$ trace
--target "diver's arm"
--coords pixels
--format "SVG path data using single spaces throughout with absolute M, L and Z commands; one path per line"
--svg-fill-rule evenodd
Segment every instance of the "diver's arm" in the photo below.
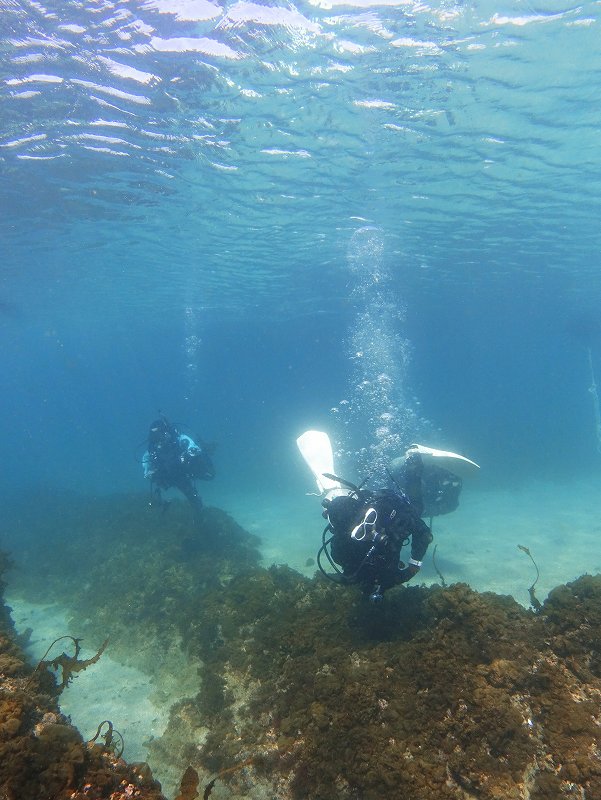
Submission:
M 200 454 L 202 450 L 192 439 L 192 438 L 184 434 L 180 434 L 178 440 L 183 453 L 187 452 L 193 455 Z
M 149 451 L 145 451 L 142 459 L 142 463 L 144 472 L 144 478 L 149 479 L 153 476 L 153 471 L 151 468 L 151 462 L 150 455 Z
M 418 573 L 422 565 L 422 560 L 433 537 L 429 527 L 421 518 L 417 518 L 414 524 L 411 539 L 411 555 L 406 566 L 399 571 L 399 581 L 403 583 L 409 580 Z
M 411 560 L 419 562 L 420 567 L 429 545 L 432 541 L 433 537 L 429 527 L 421 518 L 416 520 L 414 529 L 412 533 L 411 546 Z

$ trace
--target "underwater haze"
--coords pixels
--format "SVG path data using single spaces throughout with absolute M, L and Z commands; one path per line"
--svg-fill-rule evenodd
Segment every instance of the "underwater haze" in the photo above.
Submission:
M 140 461 L 148 426 L 159 410 L 197 436 L 216 443 L 217 478 L 206 492 L 250 492 L 267 507 L 283 492 L 304 494 L 313 483 L 295 448 L 295 438 L 306 428 L 323 428 L 334 438 L 339 468 L 354 481 L 416 440 L 464 453 L 482 465 L 480 487 L 517 487 L 532 479 L 568 481 L 600 472 L 601 461 L 594 374 L 601 374 L 601 209 L 600 4 L 545 2 L 477 3 L 313 0 L 305 3 L 198 0 L 49 1 L 1 0 L 0 160 L 2 265 L 0 274 L 3 494 L 30 487 L 67 488 L 90 493 L 145 490 Z
M 188 764 L 199 769 L 206 799 L 218 777 L 214 798 L 386 798 L 391 787 L 415 799 L 469 796 L 500 797 L 600 796 L 598 621 L 600 617 L 601 353 L 601 1 L 570 5 L 559 0 L 295 0 L 0 0 L 0 587 L 11 556 L 6 599 L 31 664 L 45 661 L 53 641 L 85 641 L 86 673 L 61 695 L 60 706 L 88 743 L 102 718 L 116 723 L 129 762 L 147 761 L 171 799 Z M 307 430 L 325 431 L 333 442 L 335 471 L 344 480 L 378 489 L 390 463 L 414 443 L 462 454 L 481 467 L 464 481 L 459 509 L 433 520 L 434 541 L 412 583 L 373 605 L 317 574 L 324 521 L 314 479 L 295 442 Z M 214 443 L 215 480 L 197 482 L 204 507 L 193 511 L 174 490 L 159 513 L 141 467 L 150 425 L 160 412 L 197 442 Z M 424 706 L 406 733 L 410 703 Z M 360 677 L 372 686 L 367 694 L 353 694 Z M 439 761 L 439 724 L 449 748 Z

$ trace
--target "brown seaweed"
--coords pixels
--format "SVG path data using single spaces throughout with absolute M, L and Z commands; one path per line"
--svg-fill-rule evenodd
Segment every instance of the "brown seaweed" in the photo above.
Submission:
M 111 720 L 105 720 L 100 723 L 94 736 L 88 741 L 88 745 L 95 743 L 101 737 L 104 741 L 103 749 L 107 752 L 112 753 L 116 758 L 120 758 L 124 749 L 124 740 L 122 734 L 114 728 Z M 105 733 L 101 732 L 104 725 L 108 725 Z
M 58 687 L 60 692 L 71 682 L 74 673 L 84 670 L 89 666 L 97 662 L 107 646 L 109 639 L 105 640 L 96 654 L 91 659 L 80 660 L 79 655 L 81 648 L 80 643 L 82 639 L 66 635 L 57 638 L 53 641 L 36 667 L 31 677 L 30 682 L 34 675 L 44 668 L 51 667 L 55 672 L 61 667 L 61 682 Z M 59 656 L 54 659 L 46 660 L 46 657 L 54 645 L 64 639 L 69 639 L 74 643 L 75 649 L 75 654 L 70 656 L 64 652 Z
M 433 549 L 432 556 L 432 560 L 434 568 L 441 581 L 441 584 L 443 588 L 447 586 L 446 582 L 444 577 L 440 571 L 436 562 L 436 555 L 437 545 L 435 545 Z
M 254 758 L 250 758 L 232 766 L 221 770 L 206 786 L 203 793 L 203 800 L 208 800 L 216 782 L 216 780 L 250 765 L 254 762 Z M 176 800 L 188 800 L 187 796 L 177 797 Z M 190 797 L 195 797 L 198 795 L 194 795 Z M 183 780 L 182 785 L 183 787 Z
M 133 500 L 103 514 L 91 502 L 85 542 L 70 532 L 65 547 L 97 548 L 96 569 L 89 573 L 81 559 L 90 588 L 83 592 L 81 576 L 74 575 L 72 601 L 83 636 L 111 621 L 111 645 L 147 664 L 147 650 L 138 643 L 185 644 L 186 657 L 200 663 L 201 692 L 173 709 L 168 730 L 153 749 L 161 764 L 184 752 L 200 774 L 197 800 L 211 779 L 216 779 L 206 800 L 225 793 L 227 783 L 241 783 L 231 795 L 249 797 L 257 793 L 237 773 L 220 785 L 219 771 L 256 753 L 257 776 L 264 797 L 297 800 L 404 797 L 413 800 L 446 800 L 532 797 L 537 800 L 583 797 L 601 799 L 601 728 L 598 723 L 601 680 L 601 576 L 587 576 L 551 591 L 541 614 L 524 608 L 509 596 L 475 592 L 465 584 L 408 587 L 389 593 L 383 606 L 364 610 L 357 592 L 305 577 L 283 566 L 265 570 L 240 555 L 240 547 L 216 548 L 209 558 L 182 559 L 177 544 L 188 523 L 185 506 L 164 524 L 144 518 L 146 497 Z M 45 592 L 54 587 L 59 600 L 65 593 L 64 555 L 61 551 L 54 577 L 35 576 Z M 230 542 L 227 518 L 215 512 L 215 528 L 203 519 L 207 536 Z M 46 772 L 43 791 L 12 793 L 21 800 L 57 797 L 65 779 L 51 792 Z M 22 735 L 28 722 L 39 723 L 39 714 L 19 713 L 3 718 Z M 13 752 L 29 777 L 34 763 L 20 738 Z M 118 546 L 124 539 L 137 544 L 136 557 L 145 569 L 130 571 L 132 548 Z M 84 756 L 108 762 L 111 756 L 92 746 Z M 204 706 L 202 696 L 207 685 L 214 685 L 217 698 Z M 34 693 L 33 700 L 46 701 L 44 693 Z M 79 516 L 72 533 L 83 527 Z
M 194 800 L 199 796 L 197 790 L 199 781 L 199 777 L 197 771 L 192 766 L 188 766 L 183 775 L 180 785 L 179 793 L 175 799 L 176 800 Z M 214 784 L 214 781 L 212 781 L 204 794 L 204 799 L 207 799 Z
M 531 606 L 535 612 L 539 612 L 542 608 L 542 604 L 535 595 L 535 587 L 540 575 L 538 567 L 528 547 L 518 544 L 518 548 L 528 556 L 534 565 L 536 572 L 536 576 L 535 580 L 528 590 Z

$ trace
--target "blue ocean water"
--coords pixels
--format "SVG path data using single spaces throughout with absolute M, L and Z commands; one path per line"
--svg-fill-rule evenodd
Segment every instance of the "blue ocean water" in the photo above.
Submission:
M 534 566 L 516 546 L 530 546 L 541 572 L 538 597 L 587 570 L 597 572 L 601 426 L 596 385 L 601 379 L 601 34 L 601 3 L 571 5 L 559 0 L 173 0 L 0 0 L 0 549 L 14 552 L 17 569 L 8 595 L 20 631 L 33 626 L 41 654 L 64 627 L 69 610 L 33 606 L 18 591 L 36 554 L 34 517 L 48 514 L 61 542 L 61 505 L 80 492 L 66 531 L 80 512 L 82 538 L 97 495 L 149 491 L 140 465 L 149 424 L 161 411 L 193 437 L 215 442 L 216 480 L 198 486 L 206 504 L 222 507 L 262 541 L 264 563 L 286 562 L 312 575 L 323 522 L 314 483 L 294 441 L 309 427 L 330 433 L 339 473 L 353 481 L 382 476 L 383 466 L 415 441 L 464 454 L 482 466 L 454 514 L 434 519 L 438 569 L 429 553 L 419 578 L 426 583 L 468 581 L 475 589 L 510 594 L 527 607 Z M 150 724 L 132 687 L 103 658 L 92 680 L 107 687 L 99 713 L 121 721 L 130 758 L 144 758 Z M 87 738 L 97 722 L 76 687 L 64 706 Z
M 601 373 L 601 204 L 599 3 L 404 2 L 368 0 L 293 2 L 190 0 L 56 1 L 2 0 L 0 82 L 1 269 L 0 276 L 2 492 L 37 486 L 74 488 L 89 493 L 145 490 L 140 461 L 148 425 L 160 409 L 192 433 L 217 443 L 215 487 L 252 492 L 269 504 L 277 492 L 305 492 L 309 481 L 294 441 L 307 427 L 327 430 L 335 441 L 342 470 L 354 480 L 416 439 L 464 453 L 482 465 L 482 487 L 516 486 L 533 478 L 569 480 L 601 469 L 592 384 Z

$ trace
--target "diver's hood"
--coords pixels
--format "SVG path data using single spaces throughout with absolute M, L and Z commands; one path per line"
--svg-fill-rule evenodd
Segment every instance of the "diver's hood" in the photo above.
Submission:
M 479 465 L 464 456 L 448 451 L 440 450 L 419 444 L 411 444 L 406 453 L 407 457 L 417 453 L 421 456 L 423 464 L 427 466 L 435 466 L 440 467 L 463 479 L 472 476 L 480 469 Z
M 296 441 L 300 452 L 313 474 L 320 494 L 325 495 L 328 500 L 336 496 L 349 493 L 346 489 L 338 482 L 329 477 L 326 477 L 324 473 L 331 475 L 335 473 L 332 447 L 328 435 L 324 432 L 309 430 L 298 437 Z

